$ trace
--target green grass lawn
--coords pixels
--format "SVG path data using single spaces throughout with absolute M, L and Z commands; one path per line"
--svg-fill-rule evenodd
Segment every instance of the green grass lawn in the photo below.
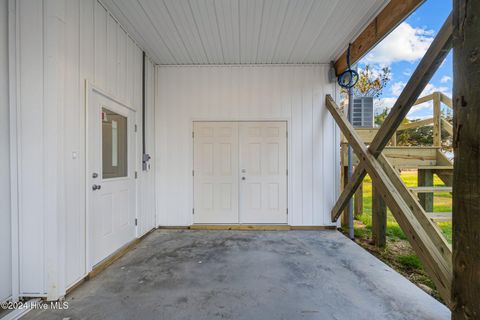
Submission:
M 386 247 L 382 248 L 375 247 L 371 242 L 372 236 L 372 179 L 367 175 L 363 184 L 363 212 L 360 216 L 356 217 L 355 230 L 356 241 L 365 248 L 416 284 L 433 296 L 441 301 L 438 293 L 432 280 L 425 271 L 418 257 L 407 240 L 405 235 L 389 210 L 387 213 L 387 243 Z M 452 198 L 450 193 L 434 193 L 434 212 L 451 212 Z M 417 187 L 417 171 L 405 171 L 400 174 L 407 187 Z M 451 222 L 443 222 L 438 224 L 448 242 L 452 242 L 452 226 Z M 436 176 L 434 176 L 434 186 L 444 186 L 443 182 Z
M 365 228 L 355 230 L 357 237 L 371 232 L 372 218 L 372 179 L 367 175 L 363 184 L 363 190 L 364 194 L 363 199 L 363 214 L 357 217 L 356 219 L 361 221 L 365 226 Z M 442 193 L 434 193 L 434 212 L 451 212 L 452 198 L 450 193 L 446 192 Z M 389 237 L 401 239 L 406 239 L 405 235 L 389 210 L 388 209 L 387 220 L 387 236 Z M 417 171 L 405 171 L 400 174 L 407 187 L 417 187 Z M 448 241 L 451 243 L 452 231 L 452 226 L 451 222 L 442 222 L 438 224 L 443 233 Z M 435 175 L 434 178 L 434 186 L 444 186 L 443 182 Z

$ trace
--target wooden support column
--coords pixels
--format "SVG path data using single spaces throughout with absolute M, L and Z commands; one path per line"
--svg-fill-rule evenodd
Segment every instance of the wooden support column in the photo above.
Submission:
M 384 247 L 386 243 L 386 236 L 387 214 L 387 208 L 383 198 L 376 185 L 372 183 L 372 236 L 374 244 L 379 247 Z
M 480 66 L 480 1 L 453 0 L 454 23 L 453 64 L 454 86 L 453 98 L 454 119 L 454 132 L 453 143 L 455 156 L 454 161 L 453 190 L 453 274 L 452 297 L 453 303 L 452 320 L 480 319 L 480 162 Z
M 441 140 L 442 142 L 441 133 L 441 96 L 439 92 L 437 92 L 433 94 L 433 122 L 434 120 L 433 127 L 433 145 L 439 147 L 441 147 Z
M 363 214 L 363 182 L 358 188 L 355 194 L 354 203 L 354 217 L 356 218 Z
M 343 212 L 341 220 L 341 224 L 343 228 L 348 228 L 349 222 L 348 216 L 349 208 L 349 204 L 347 204 Z M 348 172 L 348 166 L 344 166 L 342 167 L 343 171 L 343 188 L 345 188 L 346 184 L 347 186 L 349 181 Z
M 430 169 L 418 169 L 418 186 L 433 186 L 433 171 Z M 433 203 L 434 197 L 433 199 L 434 194 L 432 193 L 419 193 L 418 198 L 419 196 L 419 201 L 422 206 L 426 212 L 433 212 Z

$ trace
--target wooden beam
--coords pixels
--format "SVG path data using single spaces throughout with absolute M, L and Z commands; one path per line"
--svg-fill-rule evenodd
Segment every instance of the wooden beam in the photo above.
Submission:
M 369 151 L 374 157 L 378 157 L 400 125 L 403 120 L 440 65 L 446 57 L 451 48 L 452 40 L 452 16 L 450 14 L 411 77 L 374 138 L 369 147 Z M 366 174 L 365 169 L 360 166 L 356 170 L 363 169 L 354 175 L 355 179 L 350 179 L 349 183 L 344 189 L 341 196 L 337 201 L 349 201 L 350 197 L 355 193 L 356 189 L 364 178 Z M 343 208 L 345 203 L 337 203 L 334 208 Z
M 363 183 L 362 183 L 357 190 L 355 194 L 354 203 L 354 217 L 357 218 L 361 215 L 363 214 Z
M 452 99 L 444 94 L 440 92 L 441 98 L 442 103 L 443 103 L 449 107 L 452 108 Z
M 441 140 L 442 142 L 441 133 L 441 97 L 439 93 L 435 93 L 434 95 L 433 104 L 433 120 L 434 118 L 433 127 L 433 145 L 439 147 L 441 147 Z
M 418 99 L 417 100 L 414 104 L 415 105 L 421 104 L 429 101 L 433 100 L 433 94 L 433 93 L 426 96 L 422 97 Z
M 360 59 L 389 33 L 394 29 L 420 5 L 425 1 L 423 0 L 391 0 L 389 3 L 374 19 L 352 43 L 350 55 L 350 62 L 353 64 Z M 339 75 L 347 68 L 346 57 L 346 50 L 335 63 L 336 74 Z
M 378 189 L 375 184 L 372 184 L 372 236 L 374 244 L 378 247 L 384 247 L 386 244 L 386 237 L 387 215 L 387 208 L 385 203 Z
M 343 211 L 343 214 L 341 220 L 341 225 L 343 229 L 348 230 L 349 222 L 349 214 L 350 202 L 347 202 L 345 207 Z M 348 166 L 344 166 L 342 167 L 343 171 L 343 188 L 345 188 L 348 183 L 349 179 L 348 170 Z
M 419 169 L 417 177 L 418 181 L 418 187 L 432 187 L 434 179 L 433 176 L 433 170 L 429 169 Z M 423 192 L 418 195 L 420 203 L 426 212 L 433 212 L 433 205 L 434 197 L 433 192 Z
M 478 125 L 480 121 L 480 21 L 479 17 L 480 7 L 480 1 L 453 0 L 454 24 L 453 76 L 454 80 L 453 104 L 454 130 L 453 144 L 454 148 L 453 203 L 453 287 L 452 298 L 454 305 L 452 312 L 452 320 L 480 319 L 480 252 L 479 248 L 480 230 L 480 131 Z
M 448 186 L 432 186 L 428 187 L 422 186 L 417 187 L 412 187 L 408 189 L 414 193 L 423 193 L 448 192 L 452 192 L 452 187 Z
M 433 124 L 434 120 L 433 118 L 429 118 L 425 119 L 413 122 L 402 124 L 399 127 L 397 131 L 405 130 L 410 129 L 421 127 Z
M 342 113 L 331 96 L 327 94 L 326 101 L 327 108 L 334 118 L 355 152 L 362 161 L 360 165 L 365 167 L 384 200 L 407 237 L 412 246 L 421 260 L 425 268 L 432 278 L 440 294 L 446 303 L 450 305 L 451 267 L 451 251 L 450 247 L 437 228 L 412 196 L 400 178 L 382 155 L 377 159 L 371 154 L 365 145 L 360 139 L 355 130 Z
M 453 127 L 447 120 L 443 119 L 441 119 L 441 125 L 444 130 L 449 134 L 452 136 L 453 136 Z
M 446 157 L 444 153 L 437 149 L 437 153 L 436 158 L 437 166 L 434 170 L 433 168 L 435 174 L 444 182 L 446 186 L 452 186 L 453 184 L 453 169 L 452 171 L 453 166 L 452 162 Z M 447 167 L 447 169 L 441 169 L 441 167 Z
M 364 171 L 363 163 L 357 164 L 357 166 L 352 175 L 349 183 L 344 187 L 343 191 L 340 196 L 332 210 L 331 215 L 332 221 L 337 221 L 341 214 L 344 209 L 348 206 L 349 202 L 348 200 L 353 196 L 357 188 L 363 181 L 363 179 L 359 179 L 358 174 Z M 358 185 L 353 188 L 350 183 L 352 181 L 357 181 Z M 345 192 L 347 187 L 349 192 Z

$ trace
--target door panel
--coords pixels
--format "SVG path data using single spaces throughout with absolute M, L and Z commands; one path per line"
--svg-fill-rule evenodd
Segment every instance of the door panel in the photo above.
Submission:
M 240 184 L 240 212 L 239 219 L 240 223 L 254 224 L 259 223 L 287 223 L 287 153 L 286 122 L 239 122 L 239 137 L 240 173 L 241 177 Z
M 136 186 L 134 178 L 136 144 L 134 125 L 135 112 L 121 105 L 91 88 L 89 94 L 88 117 L 88 153 L 89 209 L 89 259 L 92 266 L 98 263 L 135 238 L 136 198 Z
M 194 122 L 194 129 L 194 223 L 238 223 L 238 124 L 234 122 Z

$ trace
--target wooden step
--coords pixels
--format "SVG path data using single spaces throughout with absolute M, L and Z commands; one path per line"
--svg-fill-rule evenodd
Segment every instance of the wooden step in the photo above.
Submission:
M 415 193 L 426 193 L 445 192 L 452 192 L 452 187 L 448 186 L 421 186 L 419 187 L 410 187 L 409 190 Z
M 436 165 L 422 165 L 418 166 L 404 165 L 396 165 L 395 167 L 399 169 L 419 169 L 437 170 L 443 170 L 441 171 L 449 170 L 453 170 L 453 166 L 447 166 L 449 165 L 444 166 Z
M 432 221 L 437 222 L 445 222 L 452 221 L 452 213 L 450 212 L 426 212 L 427 215 Z

